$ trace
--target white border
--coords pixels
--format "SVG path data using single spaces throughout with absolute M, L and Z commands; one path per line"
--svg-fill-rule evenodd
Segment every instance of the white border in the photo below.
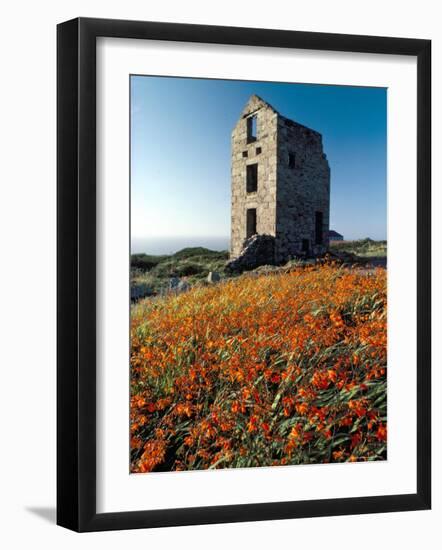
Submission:
M 97 512 L 103 512 L 360 496 L 416 493 L 416 302 L 416 59 L 408 56 L 397 56 L 318 52 L 270 48 L 244 47 L 101 38 L 97 42 L 97 248 Z M 129 74 L 141 74 L 371 86 L 388 87 L 388 361 L 388 415 L 389 421 L 388 462 L 284 467 L 129 475 L 128 462 L 129 315 L 128 306 L 129 271 Z

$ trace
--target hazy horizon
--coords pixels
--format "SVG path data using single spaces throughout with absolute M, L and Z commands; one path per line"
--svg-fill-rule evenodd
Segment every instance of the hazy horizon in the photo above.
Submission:
M 133 238 L 131 244 L 131 254 L 141 254 L 154 255 L 173 254 L 185 248 L 192 247 L 204 247 L 216 251 L 229 251 L 230 245 L 230 237 L 226 236 L 201 237 L 197 236 L 191 236 L 185 237 L 179 236 L 175 237 L 171 237 Z M 359 240 L 371 238 L 368 234 L 366 236 L 350 240 Z M 374 240 L 387 240 L 385 239 L 371 239 Z
M 184 248 L 193 247 L 203 247 L 217 251 L 229 250 L 230 244 L 230 237 L 217 236 L 209 237 L 191 236 L 185 237 L 179 236 L 175 237 L 172 236 L 156 237 L 133 238 L 131 244 L 131 254 L 143 253 L 155 255 L 164 254 L 172 254 Z

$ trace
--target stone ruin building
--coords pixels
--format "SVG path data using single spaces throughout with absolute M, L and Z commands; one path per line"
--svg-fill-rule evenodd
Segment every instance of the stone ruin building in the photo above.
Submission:
M 321 134 L 281 115 L 270 105 L 254 94 L 247 103 L 232 133 L 231 200 L 231 260 L 239 262 L 254 241 L 255 249 L 260 235 L 266 240 L 264 257 L 254 263 L 283 263 L 294 257 L 312 257 L 324 254 L 328 248 L 330 188 L 330 172 L 329 165 L 323 150 Z M 273 244 L 269 248 L 269 238 Z

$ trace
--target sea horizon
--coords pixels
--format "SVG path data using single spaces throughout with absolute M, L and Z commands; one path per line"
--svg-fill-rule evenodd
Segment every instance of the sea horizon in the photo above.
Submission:
M 202 247 L 217 251 L 229 250 L 230 246 L 230 238 L 226 236 L 214 236 L 210 237 L 198 236 L 169 236 L 165 237 L 133 237 L 131 240 L 131 254 L 138 254 L 142 253 L 155 255 L 168 254 L 173 254 L 185 248 L 192 247 Z

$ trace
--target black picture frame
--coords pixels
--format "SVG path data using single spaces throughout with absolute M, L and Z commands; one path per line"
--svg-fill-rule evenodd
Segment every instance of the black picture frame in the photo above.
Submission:
M 431 505 L 431 422 L 430 325 L 431 177 L 430 173 L 431 153 L 431 41 L 417 39 L 363 36 L 166 23 L 80 18 L 58 24 L 57 33 L 58 58 L 57 63 L 57 141 L 58 218 L 57 269 L 57 348 L 57 524 L 78 532 L 293 518 L 419 510 L 429 509 Z M 109 513 L 96 513 L 96 239 L 96 37 L 108 37 L 286 48 L 415 56 L 417 60 L 417 386 L 417 492 L 413 494 L 235 505 Z

